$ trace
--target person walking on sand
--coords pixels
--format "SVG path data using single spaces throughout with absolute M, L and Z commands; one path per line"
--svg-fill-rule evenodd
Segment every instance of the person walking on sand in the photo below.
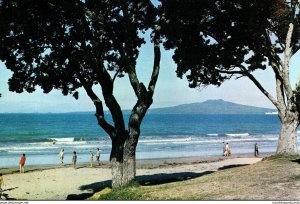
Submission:
M 90 167 L 93 167 L 93 157 L 94 155 L 92 151 L 90 151 Z
M 26 159 L 25 154 L 23 154 L 21 158 L 19 163 L 20 165 L 20 173 L 23 173 L 21 172 L 25 173 L 25 167 L 24 167 Z
M 254 149 L 254 155 L 256 158 L 259 154 L 258 148 L 258 144 L 256 143 L 255 142 Z
M 77 155 L 75 150 L 73 153 L 72 159 L 73 167 L 75 169 L 76 169 Z
M 99 148 L 97 148 L 96 155 L 96 160 L 99 167 L 100 165 L 100 152 Z
M 65 164 L 64 163 L 63 161 L 64 157 L 64 149 L 62 149 L 59 154 L 60 155 L 58 155 L 61 161 L 61 165 Z

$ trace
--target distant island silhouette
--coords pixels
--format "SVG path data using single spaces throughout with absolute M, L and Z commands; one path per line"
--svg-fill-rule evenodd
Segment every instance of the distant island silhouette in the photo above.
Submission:
M 217 100 L 208 100 L 201 103 L 196 103 L 184 104 L 172 107 L 158 108 L 154 108 L 149 110 L 148 113 L 155 114 L 264 114 L 272 112 L 276 112 L 276 110 L 274 109 L 257 107 L 253 106 L 243 105 L 226 101 L 225 101 L 221 99 Z

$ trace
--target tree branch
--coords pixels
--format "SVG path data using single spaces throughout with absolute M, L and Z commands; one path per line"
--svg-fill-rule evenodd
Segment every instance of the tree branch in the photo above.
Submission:
M 282 65 L 283 69 L 283 83 L 285 90 L 287 98 L 288 106 L 289 104 L 291 99 L 293 95 L 293 93 L 289 78 L 289 64 L 291 56 L 291 52 L 290 48 L 291 44 L 291 40 L 294 26 L 292 23 L 290 23 L 286 38 L 284 54 L 284 60 Z
M 267 56 L 270 63 L 273 69 L 277 69 L 273 71 L 277 73 L 278 73 L 280 77 L 284 77 L 282 75 L 282 73 L 280 69 L 281 63 L 280 58 L 276 59 L 276 55 L 274 49 L 274 47 L 271 41 L 269 33 L 267 33 L 268 31 L 266 30 L 264 34 L 264 36 L 267 42 L 267 44 L 266 48 L 270 48 L 267 53 Z
M 159 31 L 156 31 L 153 42 L 154 44 L 154 57 L 153 68 L 151 77 L 150 81 L 148 85 L 148 92 L 150 95 L 150 97 L 152 97 L 154 93 L 154 91 L 157 81 L 160 69 L 160 61 L 161 57 L 160 46 L 160 36 Z
M 118 69 L 114 76 L 112 80 L 112 82 L 113 84 L 115 80 L 120 71 L 120 69 Z
M 282 116 L 284 116 L 286 109 L 285 96 L 284 89 L 282 81 L 282 78 L 281 80 L 279 75 L 275 73 L 276 87 L 276 94 L 277 96 L 278 106 L 277 108 L 280 113 L 279 116 L 281 121 L 283 119 Z
M 83 76 L 79 73 L 77 73 L 77 75 L 87 94 L 90 97 L 94 104 L 96 109 L 96 113 L 95 115 L 98 121 L 98 123 L 112 139 L 113 138 L 115 134 L 115 130 L 113 126 L 108 123 L 105 118 L 102 102 L 98 97 L 93 91 L 91 86 L 86 83 Z
M 264 88 L 256 79 L 244 66 L 240 65 L 241 70 L 245 73 L 248 78 L 253 82 L 266 97 L 278 108 L 279 108 L 277 100 L 267 91 Z
M 138 78 L 134 67 L 129 63 L 128 64 L 128 70 L 127 68 L 128 72 L 128 75 L 130 83 L 138 99 L 141 99 L 142 95 L 141 94 L 140 87 L 140 83 Z
M 102 89 L 102 93 L 105 101 L 105 103 L 109 110 L 112 116 L 115 126 L 115 130 L 117 133 L 116 135 L 122 136 L 124 139 L 126 136 L 126 132 L 123 114 L 121 108 L 113 94 L 113 82 L 109 74 L 105 68 L 101 67 L 102 68 L 96 69 L 98 73 L 98 80 L 100 84 Z

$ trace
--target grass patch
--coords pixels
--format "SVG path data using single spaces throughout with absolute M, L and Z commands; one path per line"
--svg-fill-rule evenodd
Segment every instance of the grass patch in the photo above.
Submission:
M 300 181 L 300 174 L 296 175 L 292 175 L 291 178 L 293 180 Z
M 296 161 L 300 159 L 300 155 L 285 155 L 276 155 L 266 158 L 262 161 L 251 165 L 237 167 L 226 169 L 209 174 L 203 175 L 187 180 L 148 186 L 144 185 L 144 186 L 136 182 L 132 183 L 128 187 L 114 190 L 99 197 L 98 200 L 300 200 L 299 187 L 300 189 L 300 165 Z
M 266 157 L 262 160 L 265 161 L 275 161 L 273 160 L 286 161 L 296 160 L 300 159 L 300 155 L 298 154 L 274 154 L 276 155 L 272 155 L 268 157 Z
M 99 200 L 140 200 L 142 193 L 140 192 L 139 191 L 137 187 L 124 187 L 126 188 L 118 189 L 114 190 L 109 193 L 102 195 L 97 199 Z
M 127 187 L 125 187 L 113 190 L 111 192 L 104 194 L 100 195 L 98 198 L 98 200 L 140 200 L 143 194 L 139 188 L 140 184 L 136 181 L 132 181 Z

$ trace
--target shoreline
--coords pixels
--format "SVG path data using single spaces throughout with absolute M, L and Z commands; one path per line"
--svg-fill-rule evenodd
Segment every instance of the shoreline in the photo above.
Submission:
M 227 157 L 219 156 L 215 155 L 211 156 L 202 156 L 180 157 L 170 157 L 162 158 L 140 159 L 136 159 L 136 169 L 148 169 L 163 168 L 173 166 L 189 165 L 194 164 L 205 163 L 216 162 L 229 159 L 238 158 L 255 158 L 253 154 L 247 153 L 241 153 L 243 154 L 238 154 Z M 68 168 L 73 166 L 69 163 L 62 165 L 58 164 L 34 165 L 25 166 L 25 173 L 53 169 Z M 0 172 L 4 175 L 13 174 L 19 174 L 19 168 L 17 165 L 16 167 L 12 167 L 0 168 Z M 103 161 L 100 166 L 96 165 L 95 161 L 92 168 L 110 168 L 109 161 Z M 88 162 L 83 163 L 77 163 L 77 169 L 84 168 L 90 168 Z M 263 158 L 274 154 L 274 152 L 270 152 L 266 153 L 261 153 L 257 158 Z

